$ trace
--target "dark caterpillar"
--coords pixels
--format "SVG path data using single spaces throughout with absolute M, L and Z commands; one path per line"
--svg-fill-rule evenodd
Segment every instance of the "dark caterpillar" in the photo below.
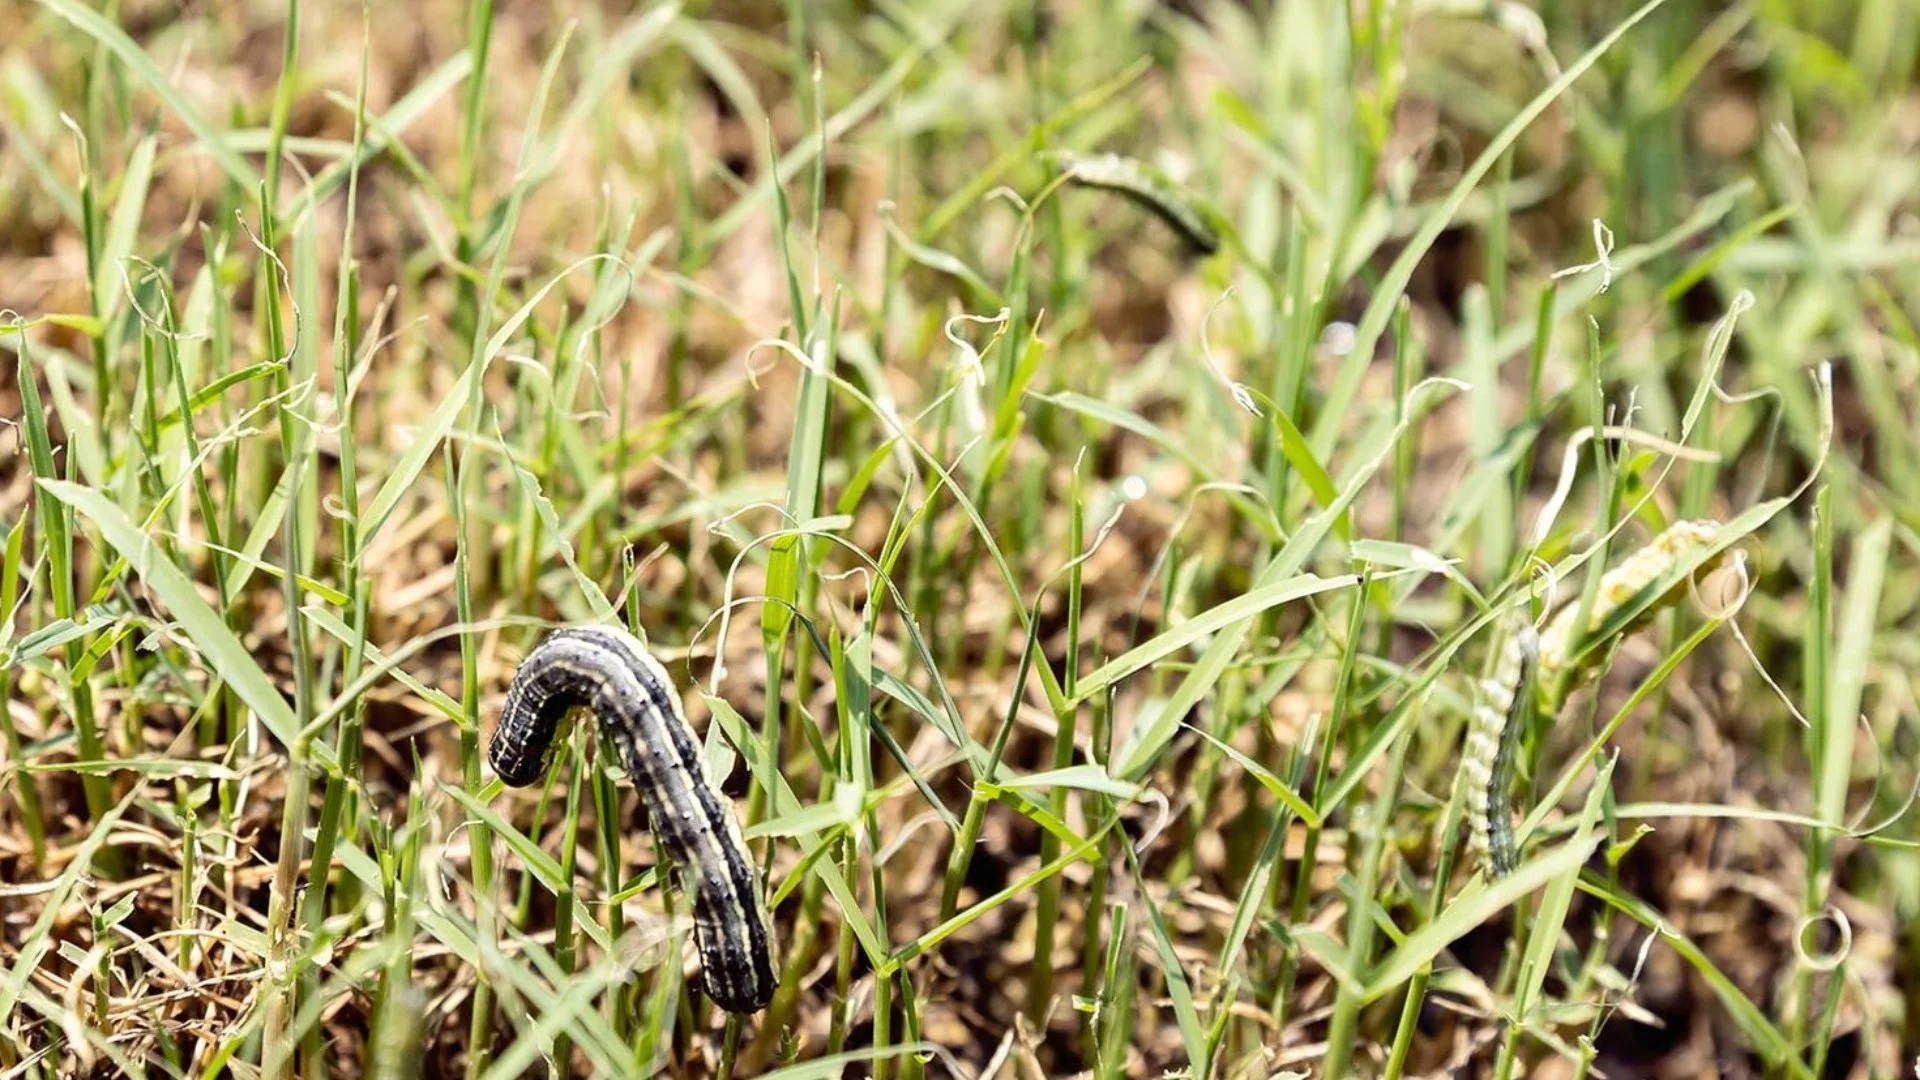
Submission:
M 1082 186 L 1115 192 L 1158 216 L 1183 237 L 1192 248 L 1204 256 L 1218 251 L 1221 240 L 1218 232 L 1169 182 L 1138 160 L 1109 153 L 1091 157 L 1063 154 L 1057 157 L 1069 182 Z
M 591 711 L 618 751 L 630 780 L 642 795 L 657 840 L 680 870 L 683 890 L 692 897 L 702 983 L 708 997 L 725 1010 L 739 1014 L 756 1013 L 770 1002 L 778 985 L 771 932 L 759 884 L 730 802 L 706 773 L 701 748 L 668 673 L 635 637 L 611 626 L 556 630 L 528 655 L 515 675 L 487 754 L 495 771 L 508 786 L 525 787 L 543 778 L 559 723 L 575 707 Z

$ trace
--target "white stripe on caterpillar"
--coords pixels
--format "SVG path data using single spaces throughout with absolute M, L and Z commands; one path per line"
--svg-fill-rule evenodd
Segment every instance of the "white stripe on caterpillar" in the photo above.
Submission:
M 556 630 L 528 655 L 516 673 L 488 752 L 494 770 L 508 786 L 525 787 L 543 778 L 559 722 L 575 707 L 591 711 L 618 751 L 630 780 L 642 795 L 655 836 L 681 872 L 683 889 L 692 896 L 702 983 L 709 998 L 731 1013 L 748 1014 L 766 1007 L 777 987 L 771 930 L 755 872 L 730 801 L 707 773 L 700 743 L 684 714 L 679 697 L 667 672 L 635 637 L 615 627 L 596 626 Z

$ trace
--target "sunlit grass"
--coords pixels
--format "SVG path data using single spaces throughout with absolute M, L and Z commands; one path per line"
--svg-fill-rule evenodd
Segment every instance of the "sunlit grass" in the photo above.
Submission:
M 1920 1030 L 1920 893 L 1912 801 L 1920 357 L 1912 114 L 1920 13 L 1895 0 L 1802 9 L 1683 0 L 1444 11 L 1402 3 L 648 5 L 147 5 L 38 0 L 0 46 L 0 406 L 0 654 L 0 1076 L 832 1075 L 1533 1075 L 1902 1076 Z M 578 724 L 544 784 L 509 795 L 481 762 L 514 663 L 554 624 L 621 621 L 669 663 L 766 878 L 783 987 L 761 1015 L 732 1018 L 697 994 L 688 899 L 674 891 L 609 748 Z M 1550 609 L 1595 616 L 1520 746 L 1515 871 L 1490 877 L 1466 847 L 1461 738 L 1504 626 Z M 1674 520 L 1725 523 L 1631 596 L 1597 599 L 1602 574 Z

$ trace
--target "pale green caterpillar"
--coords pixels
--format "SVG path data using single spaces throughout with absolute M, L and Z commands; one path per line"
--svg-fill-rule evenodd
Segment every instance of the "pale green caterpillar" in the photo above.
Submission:
M 1571 602 L 1558 613 L 1541 636 L 1539 692 L 1543 709 L 1554 712 L 1561 689 L 1562 676 L 1568 673 L 1574 659 L 1572 651 L 1583 644 L 1580 639 L 1602 627 L 1624 605 L 1661 578 L 1691 553 L 1712 543 L 1719 535 L 1720 523 L 1709 520 L 1677 521 L 1602 578 L 1583 634 L 1575 632 L 1579 604 Z M 1678 600 L 1680 589 L 1676 586 L 1649 606 L 1636 621 L 1636 625 Z M 1623 635 L 1637 628 L 1631 625 L 1622 630 Z
M 1505 876 L 1518 864 L 1517 840 L 1513 827 L 1511 801 L 1521 745 L 1531 707 L 1551 717 L 1558 712 L 1564 695 L 1565 677 L 1575 671 L 1574 651 L 1583 647 L 1583 638 L 1605 626 L 1622 608 L 1668 574 L 1688 556 L 1713 543 L 1719 535 L 1719 522 L 1700 520 L 1675 523 L 1602 577 L 1582 634 L 1574 632 L 1580 613 L 1578 600 L 1563 607 L 1540 635 L 1524 622 L 1511 631 L 1492 675 L 1480 681 L 1461 759 L 1471 846 L 1493 878 Z M 1677 584 L 1647 606 L 1620 634 L 1629 633 L 1655 613 L 1677 601 L 1682 590 Z
M 1466 788 L 1466 810 L 1470 827 L 1470 846 L 1496 876 L 1505 876 L 1517 863 L 1518 853 L 1509 804 L 1519 751 L 1539 656 L 1539 639 L 1532 625 L 1522 622 L 1509 636 L 1493 674 L 1480 682 L 1460 768 Z

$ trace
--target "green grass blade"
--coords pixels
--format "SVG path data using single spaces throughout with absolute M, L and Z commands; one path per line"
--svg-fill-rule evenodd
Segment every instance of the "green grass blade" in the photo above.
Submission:
M 192 581 L 160 551 L 157 545 L 136 527 L 119 508 L 93 490 L 67 481 L 40 479 L 41 490 L 78 511 L 93 524 L 159 598 L 221 679 L 241 697 L 282 744 L 292 748 L 297 738 L 299 726 L 289 704 L 260 667 L 254 657 L 199 594 Z M 331 752 L 321 745 L 314 746 L 316 760 L 331 769 Z
M 1310 441 L 1318 457 L 1326 457 L 1364 373 L 1373 362 L 1376 346 L 1416 269 L 1476 187 L 1536 119 L 1630 31 L 1664 4 L 1665 0 L 1648 0 L 1560 73 L 1495 135 L 1455 184 L 1446 199 L 1434 209 L 1397 256 L 1380 283 L 1372 289 L 1369 301 L 1356 329 L 1356 342 L 1337 376 Z
M 1325 579 L 1313 574 L 1303 574 L 1260 586 L 1193 617 L 1092 671 L 1077 685 L 1072 701 L 1084 701 L 1106 692 L 1108 688 L 1131 675 L 1222 630 L 1247 623 L 1265 611 L 1301 599 L 1354 586 L 1360 579 L 1355 575 L 1339 575 Z M 1159 746 L 1148 741 L 1151 748 L 1139 752 L 1150 754 L 1157 753 Z M 1131 771 L 1123 764 L 1122 773 Z
M 242 191 L 252 192 L 259 187 L 260 178 L 228 144 L 222 133 L 209 124 L 136 42 L 103 15 L 73 0 L 38 0 L 42 5 L 69 22 L 113 53 L 129 71 L 145 84 L 198 139 L 201 146 Z
M 1581 875 L 1580 888 L 1656 934 L 1661 941 L 1681 956 L 1707 984 L 1739 1029 L 1764 1059 L 1796 1080 L 1811 1080 L 1811 1074 L 1779 1030 L 1766 1017 L 1765 1013 L 1690 940 L 1675 930 L 1658 911 L 1637 898 L 1619 893 L 1610 884 L 1589 873 Z
M 1601 837 L 1589 835 L 1562 843 L 1523 862 L 1514 872 L 1489 885 L 1484 878 L 1475 877 L 1434 919 L 1408 934 L 1406 940 L 1385 956 L 1366 976 L 1363 1001 L 1374 1002 L 1404 985 L 1415 973 L 1464 935 L 1551 880 L 1579 869 L 1597 848 Z

